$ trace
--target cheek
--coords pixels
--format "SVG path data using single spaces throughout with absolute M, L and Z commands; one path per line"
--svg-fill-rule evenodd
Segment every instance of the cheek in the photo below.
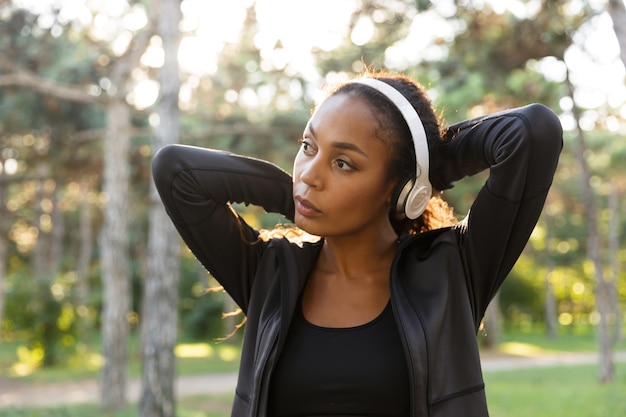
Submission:
M 299 176 L 300 171 L 301 173 L 301 152 L 298 152 L 295 157 L 294 160 L 293 164 L 292 173 L 293 181 L 296 182 L 296 181 Z
M 392 187 L 388 185 L 374 181 L 368 181 L 357 184 L 346 183 L 339 187 L 338 193 L 342 197 L 342 206 L 348 206 L 354 209 L 361 208 L 365 211 L 376 211 L 382 206 L 388 206 L 391 199 Z

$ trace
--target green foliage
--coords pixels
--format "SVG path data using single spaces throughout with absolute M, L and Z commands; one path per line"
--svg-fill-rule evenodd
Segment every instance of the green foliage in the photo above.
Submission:
M 180 315 L 183 334 L 192 339 L 208 341 L 226 336 L 232 330 L 226 330 L 222 316 L 225 312 L 224 297 L 223 292 L 210 291 L 219 284 L 209 282 L 208 273 L 197 265 L 195 258 L 189 257 L 183 257 L 180 285 Z
M 47 283 L 39 281 L 29 282 L 30 277 L 19 276 L 13 279 L 7 293 L 6 315 L 11 318 L 7 322 L 4 329 L 9 333 L 29 329 L 27 342 L 20 351 L 23 360 L 29 367 L 52 366 L 67 359 L 75 350 L 77 342 L 77 316 L 74 304 L 60 298 Z M 62 284 L 58 281 L 56 291 L 62 291 L 60 287 Z
M 49 30 L 42 29 L 37 23 L 38 17 L 26 11 L 17 9 L 7 18 L 0 19 L 0 42 L 3 58 L 11 61 L 11 65 L 63 84 L 84 84 L 91 83 L 97 87 L 99 78 L 104 74 L 96 64 L 99 51 L 82 38 L 73 39 L 68 31 L 64 31 L 58 36 L 52 36 Z M 78 131 L 102 125 L 102 114 L 96 107 L 72 102 L 51 96 L 43 96 L 28 88 L 13 86 L 3 87 L 3 93 L 0 97 L 0 126 L 7 132 L 39 130 L 47 126 L 55 130 L 63 126 L 64 130 Z M 61 142 L 68 138 L 59 138 Z
M 441 104 L 452 109 L 467 108 L 480 106 L 486 109 L 513 107 L 532 102 L 541 102 L 552 108 L 558 108 L 558 101 L 566 93 L 565 84 L 548 80 L 533 68 L 536 61 L 551 57 L 561 60 L 565 50 L 571 43 L 565 30 L 576 27 L 579 17 L 566 15 L 561 9 L 551 7 L 546 2 L 536 17 L 529 19 L 517 18 L 511 12 L 497 13 L 487 7 L 477 9 L 470 2 L 457 6 L 456 20 L 465 28 L 450 45 L 449 53 L 442 62 L 436 62 L 431 64 L 439 73 L 438 81 L 439 97 Z
M 101 340 L 99 332 L 95 331 L 83 335 L 73 354 L 67 354 L 67 358 L 53 366 L 45 367 L 40 366 L 44 354 L 42 350 L 33 351 L 28 348 L 28 340 L 24 338 L 16 338 L 10 341 L 4 341 L 0 346 L 0 380 L 26 384 L 60 384 L 70 381 L 79 381 L 89 379 L 97 379 L 104 360 L 101 355 Z M 181 375 L 192 375 L 231 372 L 235 372 L 238 368 L 240 355 L 240 345 L 232 338 L 224 342 L 211 339 L 200 341 L 194 340 L 188 337 L 182 337 L 175 348 L 177 373 Z M 130 360 L 128 366 L 128 373 L 131 378 L 140 378 L 142 369 L 141 358 L 139 354 L 139 331 L 131 332 L 129 343 Z
M 500 304 L 502 308 L 505 319 L 505 323 L 515 326 L 522 326 L 538 322 L 543 321 L 545 315 L 544 310 L 545 295 L 543 289 L 543 283 L 545 275 L 545 270 L 540 269 L 529 256 L 523 255 L 518 261 L 511 273 L 501 288 L 500 299 Z
M 184 334 L 195 340 L 210 340 L 226 336 L 226 334 L 221 314 L 225 313 L 224 309 L 223 296 L 210 292 L 194 299 L 195 302 L 192 306 L 189 302 L 187 308 L 181 316 L 182 328 Z

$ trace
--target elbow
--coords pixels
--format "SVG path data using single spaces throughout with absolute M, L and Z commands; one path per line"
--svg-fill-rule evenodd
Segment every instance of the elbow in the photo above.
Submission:
M 531 104 L 521 109 L 521 112 L 526 121 L 529 128 L 529 135 L 535 142 L 534 146 L 538 147 L 541 153 L 547 156 L 558 157 L 563 147 L 563 130 L 560 120 L 554 111 L 542 104 Z
M 495 155 L 496 164 L 492 165 L 492 170 L 504 170 L 512 173 L 516 172 L 526 178 L 524 182 L 525 192 L 531 195 L 545 192 L 551 185 L 563 145 L 563 130 L 558 116 L 549 108 L 541 104 L 532 104 L 514 110 L 509 114 L 514 117 L 506 122 L 507 127 Z M 502 190 L 507 188 L 507 184 L 499 184 Z M 515 199 L 514 192 L 509 198 Z M 514 191 L 513 187 L 509 187 L 509 191 Z
M 177 149 L 180 145 L 167 145 L 158 149 L 152 158 L 151 169 L 153 178 L 158 189 L 161 184 L 169 183 L 169 179 L 174 175 L 175 168 L 178 164 L 176 162 L 178 158 L 178 154 Z
M 522 115 L 525 120 L 526 130 L 526 138 L 529 146 L 528 151 L 529 161 L 533 167 L 528 173 L 530 181 L 543 189 L 551 185 L 553 176 L 557 168 L 559 157 L 563 147 L 563 131 L 562 126 L 558 117 L 552 110 L 545 106 L 540 104 L 533 104 L 522 108 Z

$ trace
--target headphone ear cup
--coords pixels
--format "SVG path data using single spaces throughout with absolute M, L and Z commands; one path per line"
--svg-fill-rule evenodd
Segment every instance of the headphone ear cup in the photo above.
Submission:
M 392 207 L 394 207 L 395 213 L 406 217 L 405 209 L 407 202 L 407 200 L 415 183 L 414 178 L 409 178 L 404 182 L 399 184 L 394 192 L 392 200 Z
M 418 184 L 412 187 L 407 197 L 404 207 L 404 213 L 408 218 L 413 220 L 418 218 L 425 210 L 432 196 L 432 189 L 429 183 L 426 185 L 422 184 Z

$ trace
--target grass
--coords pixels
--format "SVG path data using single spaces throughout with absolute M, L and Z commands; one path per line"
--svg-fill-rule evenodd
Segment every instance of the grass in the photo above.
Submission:
M 593 329 L 586 329 L 588 330 L 575 333 L 573 332 L 561 331 L 554 339 L 548 338 L 544 333 L 518 331 L 504 333 L 502 342 L 504 347 L 508 343 L 514 342 L 530 344 L 539 348 L 544 351 L 565 351 L 570 352 L 597 351 L 598 347 L 597 337 Z M 626 338 L 615 346 L 615 350 L 626 350 Z
M 84 404 L 61 407 L 25 408 L 18 408 L 0 409 L 0 417 L 82 417 L 86 416 L 95 417 L 136 417 L 138 414 L 138 408 L 137 404 L 130 404 L 126 407 L 118 411 L 105 411 L 95 404 Z M 191 397 L 180 400 L 177 405 L 176 412 L 177 417 L 229 417 L 232 400 L 232 396 L 226 395 L 214 395 L 210 396 Z
M 523 331 L 509 331 L 504 334 L 497 350 L 490 350 L 482 349 L 481 355 L 486 358 L 503 355 L 522 356 L 535 356 L 549 354 L 556 354 L 564 352 L 598 352 L 598 342 L 593 328 L 587 328 L 575 332 L 562 330 L 555 338 L 549 338 L 543 333 Z M 623 340 L 613 346 L 613 351 L 626 351 L 626 337 Z M 479 334 L 479 343 L 481 337 Z
M 538 368 L 496 372 L 484 372 L 489 408 L 491 417 L 552 417 L 556 416 L 579 417 L 613 417 L 626 415 L 626 375 L 625 364 L 617 364 L 615 382 L 603 385 L 597 382 L 597 366 L 589 365 L 583 366 Z

